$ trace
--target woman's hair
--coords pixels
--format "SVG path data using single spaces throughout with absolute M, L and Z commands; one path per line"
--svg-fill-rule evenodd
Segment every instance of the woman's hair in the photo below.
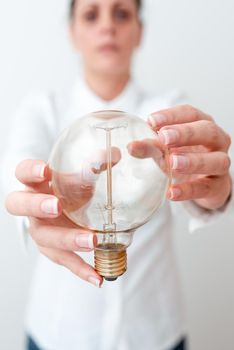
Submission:
M 71 20 L 73 17 L 75 5 L 77 0 L 71 0 L 69 12 L 69 16 Z M 140 11 L 140 10 L 142 6 L 142 0 L 135 0 L 138 11 Z

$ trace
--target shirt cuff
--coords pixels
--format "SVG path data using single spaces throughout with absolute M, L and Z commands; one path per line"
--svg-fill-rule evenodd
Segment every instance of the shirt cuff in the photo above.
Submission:
M 228 200 L 223 207 L 216 210 L 211 210 L 200 207 L 195 202 L 191 201 L 185 201 L 183 204 L 186 210 L 189 215 L 189 232 L 192 233 L 196 232 L 197 230 L 212 226 L 220 221 L 225 218 L 225 220 L 233 220 L 234 216 L 234 179 L 232 182 L 232 190 L 231 195 Z M 232 180 L 234 177 L 232 174 Z

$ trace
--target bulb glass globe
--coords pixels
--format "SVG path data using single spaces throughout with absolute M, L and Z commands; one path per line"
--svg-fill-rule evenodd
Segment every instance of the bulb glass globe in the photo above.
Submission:
M 77 225 L 95 232 L 97 236 L 97 245 L 95 249 L 95 269 L 107 280 L 114 280 L 125 272 L 127 267 L 126 248 L 131 244 L 134 231 L 148 221 L 163 202 L 170 182 L 170 171 L 167 148 L 161 144 L 157 133 L 153 131 L 147 123 L 138 117 L 119 111 L 106 110 L 92 113 L 78 119 L 69 127 L 63 131 L 54 146 L 49 159 L 49 165 L 52 177 L 51 181 L 54 192 L 61 202 L 64 214 Z

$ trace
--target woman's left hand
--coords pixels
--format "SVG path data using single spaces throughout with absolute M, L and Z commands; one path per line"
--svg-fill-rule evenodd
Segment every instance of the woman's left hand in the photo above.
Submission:
M 217 209 L 223 206 L 228 199 L 231 193 L 231 177 L 229 173 L 230 161 L 228 152 L 231 142 L 230 136 L 215 123 L 212 117 L 191 106 L 185 105 L 175 107 L 163 110 L 152 114 L 149 118 L 149 123 L 154 130 L 158 131 L 161 142 L 168 146 L 170 153 L 170 161 L 173 177 L 177 179 L 177 183 L 171 186 L 168 193 L 168 198 L 175 201 L 188 200 L 192 200 L 202 207 L 208 209 Z

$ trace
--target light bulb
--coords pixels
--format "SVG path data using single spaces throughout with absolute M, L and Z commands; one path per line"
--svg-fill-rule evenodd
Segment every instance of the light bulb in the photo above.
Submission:
M 51 182 L 54 193 L 60 199 L 64 213 L 74 224 L 94 232 L 97 237 L 97 243 L 94 251 L 96 271 L 107 280 L 112 281 L 116 279 L 127 270 L 127 258 L 126 249 L 131 244 L 134 231 L 148 221 L 159 207 L 165 197 L 170 181 L 170 174 L 167 148 L 160 143 L 157 133 L 153 131 L 147 123 L 138 117 L 119 111 L 106 110 L 92 113 L 78 119 L 69 127 L 63 131 L 54 146 L 49 159 L 49 165 L 52 176 Z

